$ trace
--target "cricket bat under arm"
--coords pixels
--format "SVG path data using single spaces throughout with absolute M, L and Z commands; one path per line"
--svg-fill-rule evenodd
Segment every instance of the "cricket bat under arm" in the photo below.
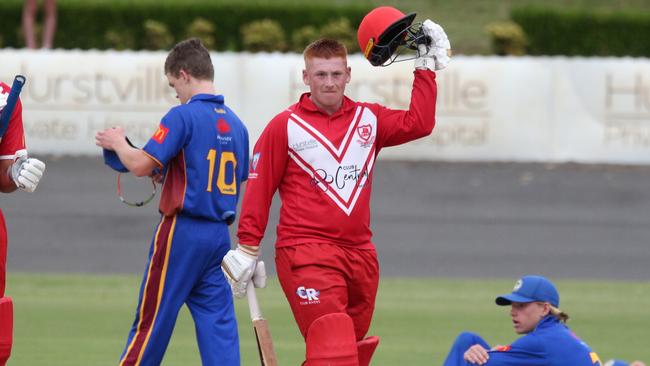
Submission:
M 272 340 L 267 321 L 262 316 L 257 299 L 254 286 L 252 281 L 249 281 L 247 287 L 247 296 L 250 314 L 258 347 L 259 354 L 262 366 L 277 366 L 278 364 L 276 355 L 273 346 Z

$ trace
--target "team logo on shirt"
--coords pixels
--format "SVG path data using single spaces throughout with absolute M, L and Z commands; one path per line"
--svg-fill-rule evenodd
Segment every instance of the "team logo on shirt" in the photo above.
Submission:
M 372 136 L 372 127 L 369 123 L 365 125 L 360 125 L 357 129 L 358 136 L 364 141 L 362 142 L 368 142 L 368 141 Z
M 230 132 L 231 129 L 228 123 L 223 118 L 219 118 L 217 122 L 217 129 L 221 134 L 225 134 L 229 132 Z
M 505 352 L 510 351 L 512 347 L 509 345 L 504 345 L 506 346 L 501 345 L 500 346 L 496 346 L 494 350 L 500 352 Z
M 154 133 L 152 137 L 153 140 L 160 144 L 162 144 L 166 137 L 169 131 L 169 128 L 161 124 L 160 124 L 158 128 Z
M 306 288 L 305 286 L 301 286 L 297 288 L 296 293 L 298 297 L 307 301 L 301 301 L 300 303 L 301 305 L 316 304 L 320 303 L 319 297 L 321 292 L 313 288 Z
M 226 110 L 222 108 L 215 108 L 214 111 L 219 114 L 226 114 Z

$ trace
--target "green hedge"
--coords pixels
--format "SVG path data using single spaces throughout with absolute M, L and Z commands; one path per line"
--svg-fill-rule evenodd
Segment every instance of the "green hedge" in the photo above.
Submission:
M 116 43 L 122 44 L 124 48 L 144 49 L 148 46 L 147 31 L 144 25 L 147 20 L 152 20 L 164 25 L 175 41 L 186 39 L 191 24 L 198 18 L 203 18 L 214 25 L 215 50 L 241 51 L 243 46 L 240 30 L 243 25 L 256 20 L 271 19 L 279 22 L 290 39 L 293 32 L 308 25 L 320 27 L 334 20 L 343 18 L 348 19 L 355 29 L 363 17 L 373 6 L 364 1 L 337 5 L 325 0 L 284 3 L 280 0 L 272 2 L 266 1 L 184 0 L 130 0 L 58 0 L 58 25 L 54 43 L 56 48 L 104 49 L 114 48 Z M 22 48 L 24 44 L 20 27 L 22 7 L 22 0 L 0 0 L 0 12 L 2 19 L 0 34 L 4 47 Z M 359 52 L 357 47 L 349 52 Z
M 529 7 L 514 8 L 510 17 L 524 29 L 528 42 L 528 54 L 536 55 L 623 56 L 650 57 L 650 43 L 647 38 L 650 33 L 650 13 L 636 12 L 601 13 L 588 11 L 564 10 L 553 8 Z

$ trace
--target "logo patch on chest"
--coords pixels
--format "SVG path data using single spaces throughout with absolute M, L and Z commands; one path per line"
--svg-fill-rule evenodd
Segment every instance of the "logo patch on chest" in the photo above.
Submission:
M 372 126 L 368 124 L 357 127 L 357 132 L 359 136 L 364 142 L 368 142 L 370 139 L 372 135 Z

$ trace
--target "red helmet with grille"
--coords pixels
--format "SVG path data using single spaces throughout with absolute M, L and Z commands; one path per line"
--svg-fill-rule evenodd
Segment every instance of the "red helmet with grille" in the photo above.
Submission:
M 399 46 L 405 44 L 408 34 L 407 30 L 411 25 L 417 13 L 411 13 L 406 15 L 399 10 L 395 8 L 387 6 L 382 6 L 372 10 L 364 17 L 359 26 L 357 35 L 359 46 L 364 55 L 373 66 L 379 66 L 384 64 L 393 54 Z

